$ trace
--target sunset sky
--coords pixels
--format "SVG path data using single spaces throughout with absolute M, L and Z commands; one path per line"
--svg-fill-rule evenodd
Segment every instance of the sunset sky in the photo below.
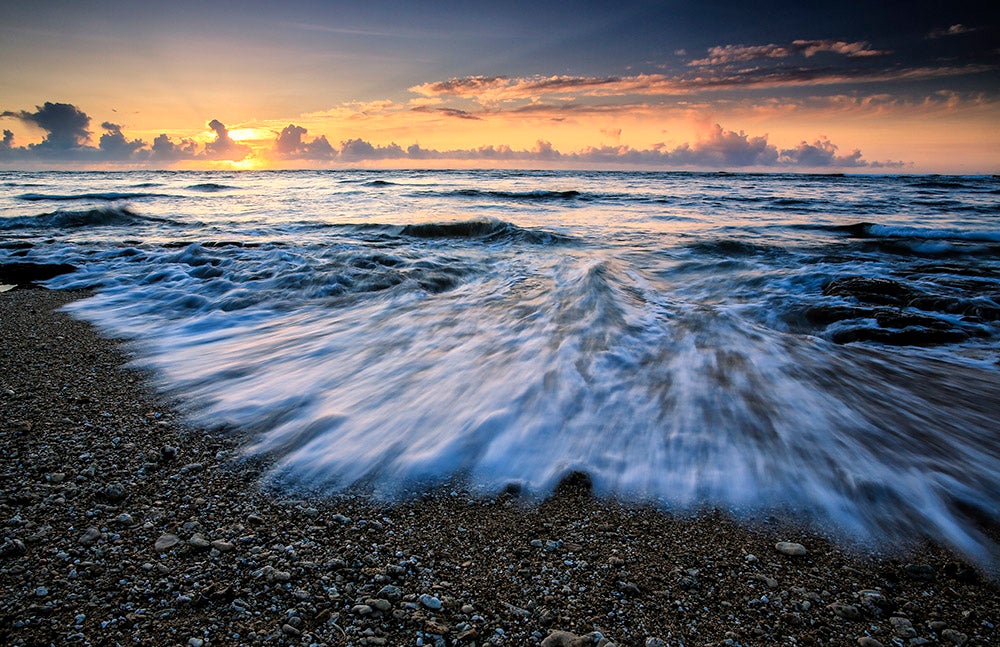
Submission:
M 1000 20 L 995 1 L 806 3 L 799 1 L 717 2 L 479 2 L 370 1 L 362 2 L 102 2 L 37 0 L 0 6 L 0 168 L 184 168 L 471 167 L 840 170 L 865 173 L 1000 173 Z

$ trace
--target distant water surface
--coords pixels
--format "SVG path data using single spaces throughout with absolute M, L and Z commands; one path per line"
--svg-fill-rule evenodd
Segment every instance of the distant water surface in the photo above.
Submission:
M 134 338 L 143 364 L 155 370 L 162 387 L 184 398 L 196 423 L 240 427 L 255 439 L 249 449 L 276 457 L 275 484 L 331 492 L 360 483 L 388 496 L 458 477 L 489 491 L 514 483 L 542 494 L 572 470 L 586 471 L 598 491 L 684 510 L 715 505 L 749 513 L 786 505 L 860 540 L 933 536 L 983 564 L 999 564 L 997 549 L 978 530 L 976 520 L 1000 521 L 1000 186 L 997 177 L 873 176 L 463 171 L 203 172 L 0 172 L 0 262 L 69 262 L 80 269 L 48 282 L 51 288 L 94 288 L 97 296 L 72 304 L 71 311 L 112 334 Z

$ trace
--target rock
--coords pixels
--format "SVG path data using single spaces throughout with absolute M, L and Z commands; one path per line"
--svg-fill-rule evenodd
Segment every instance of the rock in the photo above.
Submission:
M 216 540 L 211 542 L 211 547 L 217 550 L 222 553 L 229 552 L 235 549 L 235 545 L 229 542 L 221 540 Z
M 952 644 L 959 646 L 965 645 L 968 640 L 968 636 L 953 629 L 945 629 L 941 634 L 942 639 L 948 641 Z
M 115 522 L 124 525 L 131 525 L 134 523 L 134 519 L 131 514 L 126 513 L 122 513 L 115 518 Z
M 419 596 L 418 600 L 425 608 L 432 610 L 439 610 L 443 607 L 441 600 L 431 595 L 424 593 Z
M 839 617 L 849 620 L 856 620 L 860 619 L 861 615 L 858 609 L 855 605 L 839 603 L 828 604 L 827 608 Z
M 101 538 L 102 534 L 98 528 L 94 527 L 89 527 L 79 539 L 78 541 L 81 545 L 90 546 L 96 543 Z
M 289 624 L 284 624 L 281 628 L 282 632 L 288 636 L 297 637 L 301 636 L 301 631 L 293 626 Z
M 352 607 L 351 611 L 356 615 L 363 616 L 367 616 L 373 614 L 373 608 L 366 604 L 359 604 Z
M 375 610 L 385 613 L 389 612 L 392 608 L 392 604 L 386 599 L 379 598 L 375 599 L 368 600 L 365 602 Z
M 647 637 L 644 644 L 645 647 L 667 647 L 667 643 L 659 638 L 651 637 Z
M 578 636 L 569 632 L 563 631 L 553 631 L 541 642 L 541 647 L 610 647 L 614 644 L 605 637 L 599 632 L 592 632 L 582 636 Z
M 188 647 L 203 647 L 204 643 L 204 640 L 197 638 L 190 638 L 188 642 Z
M 389 600 L 391 602 L 398 602 L 403 596 L 402 590 L 398 587 L 393 585 L 385 585 L 378 591 L 377 595 L 381 598 Z
M 166 445 L 161 448 L 160 453 L 160 457 L 161 461 L 166 462 L 173 461 L 176 457 L 178 452 L 177 448 L 169 445 Z
M 857 277 L 847 277 L 832 281 L 824 287 L 823 292 L 824 296 L 836 296 L 851 297 L 865 303 L 884 305 L 902 306 L 915 296 L 915 292 L 903 284 L 893 280 L 877 278 Z
M 803 556 L 807 554 L 807 549 L 801 544 L 790 542 L 777 542 L 775 545 L 775 549 L 780 553 L 791 556 Z
M 858 638 L 857 644 L 861 647 L 884 647 L 883 643 L 871 637 L 866 636 Z
M 19 285 L 28 285 L 38 282 L 42 282 L 58 276 L 76 271 L 76 267 L 69 264 L 46 264 L 27 262 L 0 263 L 0 283 Z
M 906 639 L 916 637 L 917 633 L 908 618 L 898 617 L 890 617 L 890 623 L 896 636 Z
M 905 573 L 912 579 L 920 581 L 932 581 L 935 579 L 936 575 L 934 567 L 926 564 L 907 564 L 904 568 Z
M 197 550 L 207 550 L 211 548 L 211 542 L 200 533 L 196 533 L 188 540 L 188 544 Z
M 0 546 L 0 557 L 5 558 L 23 556 L 26 552 L 26 545 L 19 539 L 12 539 L 4 542 L 2 546 Z
M 155 541 L 154 548 L 157 553 L 162 553 L 177 545 L 181 541 L 176 535 L 170 534 L 163 534 Z
M 127 495 L 124 486 L 118 483 L 113 483 L 104 488 L 102 494 L 107 501 L 111 503 L 117 503 L 125 499 Z

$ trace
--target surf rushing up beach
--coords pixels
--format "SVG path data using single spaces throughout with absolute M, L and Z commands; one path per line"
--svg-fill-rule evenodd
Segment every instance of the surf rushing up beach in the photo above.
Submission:
M 3 581 L 7 592 L 0 635 L 9 644 L 154 642 L 245 645 L 273 640 L 335 644 L 594 644 L 912 644 L 917 639 L 980 645 L 996 639 L 1000 502 L 1000 181 L 996 176 L 883 176 L 699 173 L 349 170 L 257 172 L 0 172 L 0 284 L 3 335 Z M 81 598 L 87 578 L 106 600 L 89 609 Z

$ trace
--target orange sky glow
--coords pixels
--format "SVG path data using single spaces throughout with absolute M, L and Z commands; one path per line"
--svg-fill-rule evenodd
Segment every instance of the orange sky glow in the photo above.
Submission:
M 482 18 L 494 10 L 473 2 L 465 16 L 448 14 L 441 5 L 420 15 L 393 2 L 395 21 L 336 3 L 294 5 L 317 13 L 308 20 L 274 15 L 182 13 L 168 16 L 122 4 L 121 24 L 66 3 L 44 3 L 51 12 L 2 9 L 0 52 L 9 63 L 0 73 L 1 168 L 212 168 L 237 169 L 371 167 L 691 168 L 918 173 L 1000 173 L 1000 58 L 995 47 L 998 28 L 974 11 L 928 10 L 901 26 L 886 12 L 884 28 L 857 33 L 849 12 L 817 29 L 812 21 L 777 20 L 770 33 L 735 32 L 688 7 L 625 3 L 619 13 L 597 11 L 576 21 L 538 11 L 497 13 L 486 29 Z M 341 10 L 334 22 L 328 4 Z

